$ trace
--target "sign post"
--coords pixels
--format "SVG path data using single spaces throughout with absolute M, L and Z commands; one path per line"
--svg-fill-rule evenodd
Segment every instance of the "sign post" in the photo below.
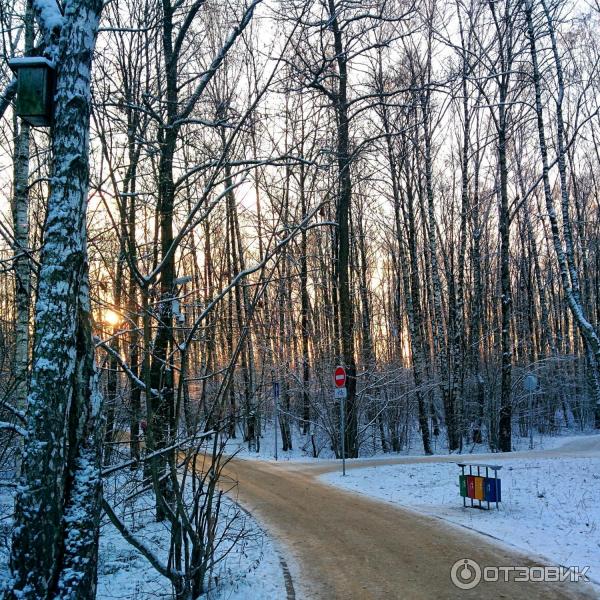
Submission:
M 347 378 L 345 368 L 341 366 L 337 366 L 334 372 L 334 381 L 335 385 L 334 396 L 335 399 L 340 399 L 340 428 L 341 448 L 342 458 L 343 476 L 346 476 L 345 461 L 345 399 L 347 395 L 346 382 Z
M 273 378 L 272 384 L 273 388 L 274 406 L 274 448 L 275 460 L 278 461 L 278 435 L 279 413 L 279 382 Z
M 529 419 L 529 449 L 533 449 L 534 444 L 533 443 L 533 394 L 538 386 L 538 379 L 533 373 L 529 373 L 525 378 L 523 384 L 524 388 L 528 393 L 529 407 L 528 405 Z

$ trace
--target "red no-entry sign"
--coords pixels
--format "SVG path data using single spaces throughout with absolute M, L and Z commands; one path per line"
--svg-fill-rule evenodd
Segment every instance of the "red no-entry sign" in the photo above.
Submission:
M 347 379 L 345 367 L 341 366 L 337 366 L 334 371 L 334 381 L 336 388 L 334 391 L 334 398 L 340 401 L 339 405 L 340 411 L 340 438 L 342 454 L 342 472 L 345 476 L 345 460 L 346 456 L 345 445 L 345 434 L 346 430 L 345 425 L 345 414 L 346 410 L 345 406 L 345 402 L 347 394 L 346 383 Z
M 335 387 L 340 388 L 345 387 L 346 383 L 346 373 L 345 368 L 341 366 L 337 366 L 334 372 L 334 377 Z

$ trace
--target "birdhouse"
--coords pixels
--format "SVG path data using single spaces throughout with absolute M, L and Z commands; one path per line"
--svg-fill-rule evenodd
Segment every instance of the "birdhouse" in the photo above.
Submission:
M 22 57 L 11 59 L 9 65 L 17 77 L 16 113 L 21 119 L 35 127 L 51 127 L 53 116 L 53 98 L 55 89 L 55 71 L 53 63 L 44 57 Z

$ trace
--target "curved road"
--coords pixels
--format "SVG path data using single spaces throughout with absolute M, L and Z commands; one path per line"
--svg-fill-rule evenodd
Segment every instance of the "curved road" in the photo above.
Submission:
M 228 465 L 226 475 L 239 482 L 238 493 L 240 503 L 252 512 L 281 544 L 286 554 L 293 559 L 292 568 L 298 597 L 308 600 L 433 600 L 485 598 L 501 598 L 510 600 L 599 598 L 597 591 L 587 585 L 569 583 L 557 584 L 525 583 L 481 583 L 473 590 L 460 590 L 451 584 L 450 567 L 460 558 L 473 558 L 482 565 L 499 566 L 519 566 L 541 564 L 515 551 L 487 541 L 485 537 L 400 508 L 322 484 L 317 478 L 319 474 L 340 468 L 334 460 L 321 463 L 277 463 L 235 459 Z M 520 457 L 581 456 L 597 455 L 600 450 L 600 437 L 566 444 L 560 450 L 493 455 L 493 461 Z M 348 468 L 405 463 L 492 459 L 490 454 L 483 456 L 414 457 L 382 460 L 352 461 Z

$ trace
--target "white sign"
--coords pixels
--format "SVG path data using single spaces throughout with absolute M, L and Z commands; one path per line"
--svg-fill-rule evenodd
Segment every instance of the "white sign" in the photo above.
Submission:
M 525 390 L 529 392 L 533 392 L 537 389 L 538 385 L 538 380 L 536 376 L 534 374 L 530 373 L 525 378 L 523 383 Z
M 334 391 L 334 398 L 337 399 L 345 399 L 347 396 L 347 390 L 344 386 L 340 388 L 336 388 Z

